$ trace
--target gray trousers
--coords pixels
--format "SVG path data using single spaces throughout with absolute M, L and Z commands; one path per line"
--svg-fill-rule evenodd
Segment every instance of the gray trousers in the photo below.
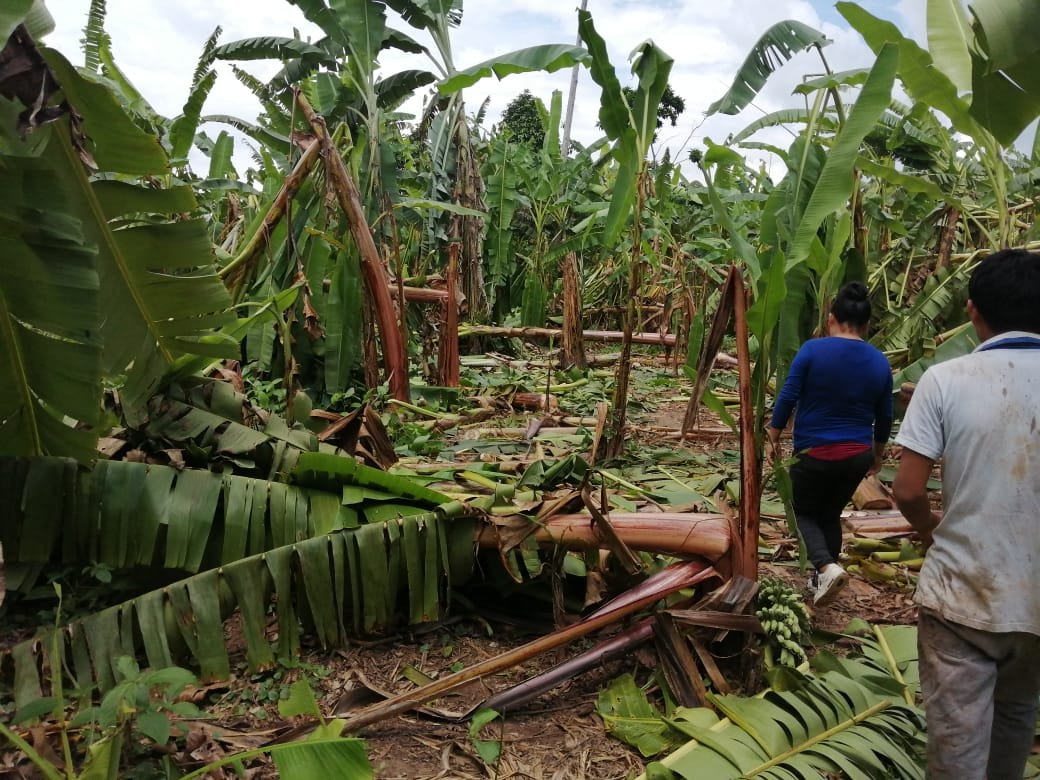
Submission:
M 947 621 L 934 612 L 921 608 L 919 616 L 918 644 L 921 681 L 928 726 L 927 775 L 928 780 L 1021 780 L 1034 739 L 1040 690 L 1040 636 L 1024 633 L 996 633 L 981 631 Z

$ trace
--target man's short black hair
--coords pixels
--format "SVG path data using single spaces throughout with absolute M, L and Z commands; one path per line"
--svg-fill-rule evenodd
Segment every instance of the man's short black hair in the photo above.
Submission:
M 1040 253 L 1017 249 L 1007 249 L 995 253 L 984 259 L 973 271 L 969 281 L 969 296 L 985 323 L 997 334 L 1009 331 L 1023 331 L 1040 333 Z

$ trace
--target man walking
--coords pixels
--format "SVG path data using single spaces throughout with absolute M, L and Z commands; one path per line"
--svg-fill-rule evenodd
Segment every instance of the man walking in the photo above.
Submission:
M 983 260 L 970 277 L 967 310 L 982 344 L 971 354 L 930 367 L 917 386 L 896 440 L 904 449 L 893 492 L 900 509 L 929 548 L 918 582 L 920 674 L 928 724 L 927 777 L 933 780 L 1020 780 L 1032 746 L 1040 691 L 1040 437 L 1040 254 L 1006 249 Z M 926 486 L 933 464 L 942 458 L 944 511 L 941 518 L 930 510 Z

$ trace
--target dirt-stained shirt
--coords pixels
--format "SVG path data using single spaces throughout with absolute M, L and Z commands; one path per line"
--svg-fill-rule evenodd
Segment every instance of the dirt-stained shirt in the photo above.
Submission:
M 916 601 L 953 622 L 990 632 L 1025 632 L 1040 635 L 1040 587 L 1036 584 L 1040 563 L 1040 347 L 1040 334 L 1005 332 L 986 341 L 971 354 L 930 367 L 917 386 L 896 439 L 897 443 L 932 460 L 943 459 L 943 519 L 934 532 L 934 544 L 929 550 L 918 581 Z

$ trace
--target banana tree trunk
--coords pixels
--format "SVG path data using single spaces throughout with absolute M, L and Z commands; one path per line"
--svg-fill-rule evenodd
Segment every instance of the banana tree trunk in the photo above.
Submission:
M 741 488 L 739 508 L 739 522 L 740 534 L 738 554 L 733 557 L 734 575 L 741 575 L 753 581 L 758 581 L 758 543 L 760 519 L 761 472 L 759 439 L 758 432 L 761 428 L 753 403 L 751 365 L 747 316 L 747 298 L 742 274 L 738 268 L 734 267 L 735 282 L 732 288 L 738 368 L 738 379 L 740 403 L 739 427 L 741 444 L 740 462 L 741 476 Z
M 442 328 L 439 338 L 438 363 L 438 382 L 445 387 L 458 387 L 460 367 L 459 351 L 457 287 L 460 246 L 459 242 L 451 242 L 448 247 L 449 258 L 446 275 L 447 287 L 447 296 L 443 302 Z
M 465 336 L 499 336 L 509 338 L 518 338 L 526 340 L 547 340 L 562 341 L 564 331 L 560 329 L 535 327 L 514 327 L 473 324 L 460 325 L 460 333 Z M 634 332 L 630 334 L 630 344 L 672 347 L 676 342 L 676 334 L 648 333 Z M 580 335 L 584 341 L 615 343 L 622 343 L 625 339 L 625 332 L 619 331 L 583 330 Z M 720 362 L 735 365 L 735 360 L 727 355 L 720 355 Z
M 282 185 L 258 229 L 231 261 L 219 271 L 219 275 L 232 294 L 234 300 L 239 301 L 247 281 L 252 272 L 255 261 L 267 247 L 270 237 L 285 214 L 290 200 L 295 196 L 303 182 L 312 171 L 318 159 L 320 148 L 318 141 L 311 141 Z
M 584 370 L 586 366 L 582 327 L 582 306 L 580 290 L 580 278 L 576 253 L 570 252 L 565 255 L 563 262 L 563 336 L 562 340 L 564 363 L 569 366 Z
M 632 336 L 637 315 L 637 300 L 642 280 L 642 213 L 646 197 L 647 177 L 645 163 L 640 169 L 636 181 L 636 195 L 633 213 L 632 242 L 628 280 L 626 311 L 624 317 L 621 357 L 618 364 L 612 401 L 613 406 L 610 424 L 610 433 L 605 450 L 605 459 L 613 459 L 624 452 L 625 432 L 631 363 Z
M 960 210 L 956 206 L 948 205 L 943 209 L 943 216 L 941 222 L 940 238 L 937 250 L 937 258 L 935 266 L 935 271 L 948 267 L 951 261 L 952 251 L 961 214 Z
M 464 297 L 469 305 L 471 314 L 481 319 L 487 316 L 489 310 L 483 275 L 483 221 L 481 217 L 465 215 L 461 217 L 461 239 L 462 243 L 459 267 Z M 456 138 L 457 146 L 457 177 L 455 190 L 456 202 L 461 206 L 480 211 L 486 210 L 483 200 L 484 185 L 466 122 L 464 111 L 460 100 Z
M 301 92 L 296 91 L 297 104 L 317 137 L 326 172 L 335 190 L 340 206 L 346 215 L 352 235 L 359 249 L 363 277 L 381 339 L 384 363 L 391 394 L 395 398 L 406 401 L 409 397 L 409 385 L 405 345 L 398 326 L 395 308 L 388 289 L 389 279 L 379 255 L 365 216 L 357 186 L 332 143 L 323 118 L 319 117 Z

